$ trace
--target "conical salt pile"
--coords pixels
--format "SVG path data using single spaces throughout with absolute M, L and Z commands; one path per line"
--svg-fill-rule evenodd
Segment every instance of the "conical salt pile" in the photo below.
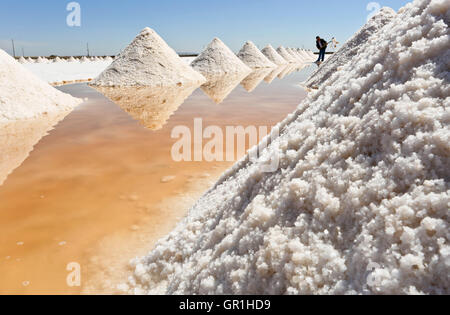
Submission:
M 277 65 L 272 62 L 259 50 L 253 42 L 247 41 L 237 55 L 239 59 L 245 63 L 248 66 L 253 69 L 264 68 L 275 68 Z
M 78 62 L 78 60 L 76 59 L 72 56 L 66 61 L 72 63 L 74 62 Z
M 24 57 L 20 57 L 18 60 L 18 61 L 20 64 L 24 64 L 28 63 L 26 59 Z
M 320 68 L 307 80 L 305 85 L 310 88 L 317 88 L 321 85 L 336 72 L 338 68 L 350 61 L 358 52 L 364 43 L 370 41 L 372 36 L 376 36 L 376 33 L 382 29 L 387 24 L 396 17 L 396 12 L 390 8 L 384 7 L 344 44 L 341 48 L 322 64 Z
M 53 59 L 53 63 L 58 63 L 62 61 L 62 59 L 58 57 L 57 57 Z
M 83 56 L 80 60 L 81 63 L 90 62 L 90 59 L 85 56 Z
M 311 60 L 311 56 L 308 55 L 304 50 L 300 49 L 296 49 L 297 54 L 305 61 L 303 62 L 310 62 Z
M 31 63 L 35 63 L 34 59 L 30 57 L 29 57 L 25 59 L 28 61 L 26 62 Z
M 207 47 L 191 64 L 194 69 L 206 76 L 219 76 L 227 74 L 240 73 L 250 73 L 252 70 L 245 64 L 218 38 L 214 38 L 212 42 Z
M 263 48 L 261 52 L 265 55 L 267 59 L 268 59 L 273 63 L 280 66 L 281 65 L 285 65 L 289 63 L 269 44 L 264 48 Z
M 82 102 L 81 100 L 59 91 L 37 77 L 21 65 L 5 52 L 0 49 L 0 122 L 7 122 L 13 120 L 28 119 L 43 115 L 70 110 Z
M 292 63 L 297 63 L 298 61 L 282 46 L 280 46 L 277 50 L 278 54 L 286 60 L 287 62 Z
M 195 71 L 184 62 L 173 49 L 169 47 L 165 41 L 153 30 L 149 28 L 145 28 L 122 52 L 114 62 L 91 83 L 91 85 L 98 86 L 177 86 L 200 85 L 206 81 L 204 77 Z
M 47 59 L 42 57 L 38 57 L 36 61 L 36 63 L 46 63 L 49 61 Z
M 287 52 L 291 54 L 293 58 L 297 60 L 297 62 L 302 63 L 304 62 L 304 59 L 299 55 L 297 51 L 291 48 L 286 48 Z
M 148 293 L 217 295 L 340 294 L 450 294 L 449 260 L 450 256 L 450 160 L 449 80 L 450 30 L 447 25 L 450 9 L 450 2 L 443 0 L 416 0 L 399 11 L 398 15 L 372 39 L 361 44 L 358 54 L 327 82 L 327 86 L 308 96 L 295 112 L 279 125 L 268 146 L 261 145 L 260 158 L 244 158 L 222 177 L 192 208 L 186 217 L 171 234 L 159 242 L 148 256 L 133 261 L 134 272 L 128 284 L 128 292 L 138 294 Z

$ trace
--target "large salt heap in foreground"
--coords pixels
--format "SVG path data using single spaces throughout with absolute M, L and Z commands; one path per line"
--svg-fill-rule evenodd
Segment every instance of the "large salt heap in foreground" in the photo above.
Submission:
M 218 38 L 214 38 L 212 42 L 207 47 L 191 64 L 192 67 L 199 72 L 208 77 L 215 76 L 220 76 L 229 74 L 250 73 L 252 70 L 246 65 Z
M 169 47 L 165 41 L 153 30 L 149 28 L 145 28 L 121 53 L 104 72 L 99 75 L 91 84 L 95 86 L 137 86 L 162 87 L 200 85 L 206 81 L 204 77 L 195 71 L 184 62 L 173 49 Z
M 320 68 L 314 73 L 311 76 L 307 81 L 305 85 L 310 88 L 317 88 L 327 80 L 332 74 L 358 54 L 360 48 L 369 40 L 371 36 L 377 36 L 376 33 L 382 29 L 387 24 L 396 16 L 396 12 L 390 8 L 384 7 L 344 44 L 341 48 L 322 64 Z M 391 44 L 395 45 L 397 41 L 395 41 Z
M 288 64 L 288 63 L 270 44 L 263 48 L 261 52 L 267 57 L 270 61 L 279 66 Z
M 253 69 L 264 68 L 276 68 L 277 65 L 270 61 L 256 46 L 253 42 L 247 41 L 237 55 L 239 59 L 240 59 L 248 66 Z
M 134 262 L 135 271 L 125 288 L 130 293 L 207 294 L 436 294 L 450 294 L 449 270 L 450 266 L 449 226 L 450 178 L 450 95 L 449 85 L 450 33 L 448 26 L 450 2 L 442 0 L 417 0 L 399 11 L 398 16 L 361 46 L 357 56 L 350 61 L 319 90 L 309 95 L 296 112 L 279 125 L 280 135 L 273 139 L 258 161 L 242 160 L 196 203 L 188 215 L 168 237 L 160 241 L 149 255 Z M 279 168 L 274 173 L 263 173 L 261 167 L 266 159 L 279 156 Z
M 61 92 L 51 86 L 37 77 L 25 68 L 5 52 L 0 49 L 0 122 L 9 122 L 7 121 L 30 119 L 44 115 L 62 112 L 71 110 L 83 101 Z

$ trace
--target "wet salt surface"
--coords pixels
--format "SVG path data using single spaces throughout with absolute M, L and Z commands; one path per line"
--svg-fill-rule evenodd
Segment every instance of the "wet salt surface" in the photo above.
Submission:
M 118 106 L 93 89 L 84 84 L 65 86 L 58 89 L 76 96 L 90 99 L 71 113 L 32 148 L 32 144 L 26 144 L 25 152 L 32 150 L 23 163 L 9 174 L 0 189 L 0 258 L 0 289 L 0 293 L 81 293 L 81 288 L 67 286 L 66 279 L 69 273 L 66 268 L 69 263 L 80 263 L 84 287 L 90 284 L 92 279 L 107 281 L 115 269 L 106 273 L 98 272 L 105 260 L 126 257 L 122 251 L 126 246 L 131 259 L 140 251 L 124 241 L 132 234 L 136 241 L 135 246 L 143 245 L 142 252 L 148 251 L 156 240 L 169 232 L 188 209 L 189 202 L 194 202 L 232 163 L 228 162 L 174 162 L 170 154 L 172 145 L 177 141 L 169 136 L 174 127 L 184 125 L 192 130 L 194 118 L 203 118 L 203 126 L 272 126 L 290 114 L 306 95 L 298 86 L 315 68 L 310 67 L 288 75 L 289 69 L 283 70 L 271 84 L 266 84 L 274 78 L 269 74 L 250 94 L 240 84 L 218 105 L 199 88 L 181 104 L 165 115 L 157 131 L 146 128 L 132 113 L 128 114 Z M 107 291 L 108 285 L 93 288 L 102 292 Z M 176 199 L 188 201 L 177 204 Z

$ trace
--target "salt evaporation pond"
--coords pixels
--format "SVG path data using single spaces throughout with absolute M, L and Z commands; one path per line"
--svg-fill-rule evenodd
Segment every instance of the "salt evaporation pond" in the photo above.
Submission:
M 4 182 L 0 187 L 0 237 L 0 293 L 78 293 L 82 292 L 108 293 L 113 284 L 122 282 L 127 275 L 125 268 L 132 257 L 146 254 L 158 239 L 168 234 L 186 213 L 188 209 L 233 162 L 173 162 L 170 155 L 171 146 L 177 141 L 170 137 L 174 126 L 185 125 L 192 130 L 194 118 L 202 118 L 204 127 L 212 125 L 263 126 L 276 124 L 294 110 L 306 94 L 296 83 L 306 80 L 317 66 L 312 66 L 301 71 L 280 78 L 270 74 L 249 94 L 239 82 L 231 82 L 230 86 L 236 88 L 230 93 L 225 81 L 220 86 L 210 85 L 197 89 L 180 105 L 160 115 L 161 121 L 150 121 L 151 126 L 156 126 L 155 132 L 145 126 L 148 121 L 139 121 L 130 107 L 127 112 L 85 84 L 67 85 L 57 89 L 75 96 L 90 99 L 70 114 L 51 131 L 49 122 L 34 121 L 34 127 L 22 126 L 21 134 L 29 134 L 29 142 L 10 141 L 19 145 L 24 162 L 20 165 L 21 160 L 6 166 L 10 168 Z M 69 288 L 66 283 L 67 263 L 78 262 L 82 268 L 83 288 Z M 168 95 L 167 100 L 178 102 L 179 98 Z M 220 97 L 220 105 L 215 104 L 216 97 Z M 41 138 L 40 142 L 33 149 L 33 144 Z

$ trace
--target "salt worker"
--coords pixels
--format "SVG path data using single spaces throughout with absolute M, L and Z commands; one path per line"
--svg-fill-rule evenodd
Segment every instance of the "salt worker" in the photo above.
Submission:
M 316 45 L 319 50 L 319 57 L 317 61 L 315 62 L 319 64 L 325 60 L 325 56 L 327 47 L 328 45 L 327 41 L 321 38 L 319 37 L 321 36 L 317 36 L 316 39 Z

